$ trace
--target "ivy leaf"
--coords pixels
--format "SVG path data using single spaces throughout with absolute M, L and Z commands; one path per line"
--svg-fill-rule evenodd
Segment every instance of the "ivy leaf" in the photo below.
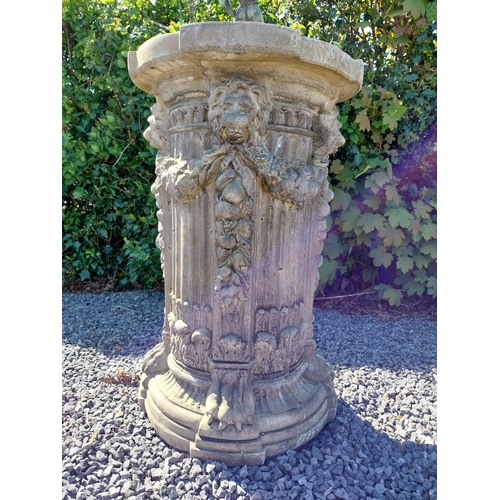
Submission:
M 359 129 L 362 131 L 369 131 L 371 130 L 371 126 L 370 121 L 366 113 L 366 109 L 365 109 L 358 113 L 356 117 L 355 122 L 359 124 Z
M 403 7 L 406 12 L 411 12 L 411 14 L 414 19 L 418 19 L 421 16 L 425 15 L 427 0 L 403 0 Z
M 369 248 L 370 247 L 371 247 L 372 240 L 369 234 L 363 232 L 362 229 L 357 226 L 355 229 L 356 234 L 357 233 L 356 239 L 356 243 L 360 248 L 363 244 L 364 245 Z M 359 234 L 358 232 L 359 229 Z
M 83 196 L 85 192 L 84 190 L 80 185 L 73 190 L 72 196 L 78 199 L 82 197 L 84 197 Z
M 386 186 L 385 190 L 386 198 L 389 201 L 394 201 L 398 206 L 400 202 L 400 197 L 398 192 L 396 188 L 393 186 Z
M 334 197 L 330 204 L 331 210 L 333 211 L 343 209 L 341 210 L 346 210 L 349 206 L 351 200 L 351 196 L 346 192 L 338 188 L 333 187 Z
M 333 224 L 333 219 L 331 213 L 325 217 L 326 227 L 326 232 L 329 232 Z
M 425 243 L 421 246 L 420 251 L 421 253 L 430 255 L 432 259 L 436 259 L 437 257 L 437 244 L 436 240 L 432 240 Z
M 395 117 L 388 114 L 389 113 L 384 113 L 383 116 L 383 124 L 387 126 L 390 130 L 394 130 L 397 126 L 398 121 Z
M 369 178 L 365 180 L 365 188 L 369 188 L 375 195 L 380 191 L 380 187 L 374 182 L 370 179 Z
M 365 184 L 365 188 L 370 188 L 372 192 L 376 195 L 379 191 L 382 186 L 390 181 L 390 177 L 386 171 L 381 169 L 374 172 L 366 179 Z
M 371 250 L 369 255 L 373 260 L 375 267 L 379 267 L 383 265 L 386 269 L 390 265 L 394 258 L 392 254 L 386 252 L 385 247 L 380 244 L 378 247 Z
M 83 281 L 90 278 L 90 272 L 87 270 L 85 269 L 80 272 L 80 279 Z
M 414 212 L 416 216 L 422 219 L 426 219 L 430 217 L 429 213 L 433 210 L 431 206 L 426 204 L 423 200 L 415 200 L 417 201 L 412 201 L 412 205 L 414 208 Z
M 320 284 L 332 284 L 335 279 L 336 275 L 336 271 L 339 263 L 335 260 L 330 261 L 327 259 L 325 259 L 319 269 L 320 279 Z
M 408 228 L 413 217 L 404 207 L 398 207 L 392 208 L 387 209 L 384 215 L 387 217 L 391 226 L 395 227 L 399 225 L 403 228 Z
M 332 233 L 330 233 L 324 241 L 323 254 L 327 255 L 330 260 L 336 259 L 340 255 L 342 251 L 343 246 L 338 236 Z
M 406 245 L 395 248 L 394 249 L 392 253 L 399 257 L 405 257 L 412 256 L 414 252 L 414 247 L 411 245 Z
M 385 141 L 389 144 L 393 144 L 391 143 L 395 140 L 395 136 L 393 134 L 389 133 L 385 138 Z
M 350 102 L 350 103 L 354 109 L 356 109 L 365 108 L 365 107 L 361 98 L 357 97 L 358 98 L 353 98 Z
M 398 122 L 407 109 L 402 103 L 403 102 L 393 99 L 395 100 L 388 101 L 384 106 L 382 112 L 382 120 L 384 124 L 388 126 L 391 131 L 396 127 Z
M 376 214 L 369 212 L 362 215 L 361 216 L 358 221 L 357 226 L 361 226 L 366 233 L 373 231 L 376 227 L 380 231 L 384 226 L 386 220 L 384 216 L 380 214 Z
M 335 179 L 342 182 L 346 181 L 347 182 L 353 179 L 354 178 L 354 174 L 349 163 L 344 163 L 343 168 L 339 168 L 336 170 L 338 170 L 336 174 L 335 175 Z
M 436 298 L 437 294 L 437 280 L 435 276 L 431 276 L 427 281 L 427 293 L 433 297 Z
M 401 270 L 405 274 L 414 268 L 414 261 L 412 257 L 404 256 L 402 256 L 397 259 L 396 268 Z
M 415 294 L 422 296 L 425 290 L 425 286 L 422 284 L 414 280 L 410 280 L 403 285 L 403 286 L 408 292 L 408 296 L 411 296 Z
M 401 291 L 393 288 L 389 286 L 389 287 L 386 288 L 382 294 L 382 298 L 383 298 L 388 300 L 390 305 L 393 306 L 399 306 L 403 297 L 403 295 Z
M 393 45 L 396 46 L 407 45 L 410 43 L 410 39 L 406 34 L 402 34 L 404 35 L 399 36 L 393 40 Z
M 383 238 L 383 242 L 384 246 L 388 247 L 390 246 L 399 247 L 405 238 L 405 233 L 399 228 L 395 228 L 391 226 L 385 226 L 379 231 L 378 236 Z
M 341 160 L 333 160 L 331 164 L 329 169 L 331 173 L 337 174 L 339 173 L 344 169 L 344 165 L 339 161 Z
M 397 8 L 397 9 L 391 11 L 384 15 L 385 18 L 394 18 L 398 16 L 402 16 L 402 15 L 406 14 L 406 12 L 405 10 L 401 8 Z
M 371 132 L 371 140 L 375 143 L 379 143 L 382 139 L 382 132 L 380 128 L 373 128 Z
M 364 85 L 363 85 L 360 92 L 364 96 L 370 97 L 373 93 L 372 89 L 371 88 Z
M 414 272 L 414 280 L 417 282 L 425 285 L 427 281 L 428 277 L 426 272 L 422 270 L 417 270 L 415 271 Z
M 361 213 L 358 207 L 354 206 L 350 206 L 347 210 L 342 213 L 339 217 L 342 222 L 342 231 L 346 231 L 345 232 L 353 230 L 357 224 Z
M 373 288 L 379 292 L 379 296 L 380 298 L 388 300 L 390 305 L 392 306 L 396 305 L 398 307 L 403 297 L 403 296 L 401 291 L 393 288 L 389 285 L 380 283 Z
M 362 106 L 366 108 L 370 107 L 372 100 L 371 95 L 367 94 L 363 94 L 362 101 Z
M 374 182 L 379 186 L 382 187 L 382 186 L 390 181 L 390 178 L 388 174 L 385 170 L 379 170 L 370 175 L 370 179 Z
M 422 235 L 425 240 L 428 241 L 431 239 L 437 239 L 437 225 L 431 222 L 426 222 L 422 227 Z
M 381 201 L 380 197 L 376 196 L 366 195 L 362 202 L 362 203 L 376 211 L 380 207 Z
M 431 260 L 429 256 L 423 255 L 420 253 L 416 253 L 413 257 L 415 264 L 418 269 L 427 268 Z
M 420 220 L 413 218 L 410 223 L 408 227 L 414 237 L 417 237 L 421 232 L 422 228 Z M 419 238 L 415 238 L 415 241 L 418 241 Z
M 346 191 L 355 190 L 357 184 L 355 180 L 351 178 L 351 179 L 346 181 L 340 182 L 338 184 L 338 188 Z

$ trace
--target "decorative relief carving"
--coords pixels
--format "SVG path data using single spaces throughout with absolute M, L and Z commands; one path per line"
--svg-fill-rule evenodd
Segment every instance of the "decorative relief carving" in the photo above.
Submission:
M 273 369 L 273 364 L 272 353 L 276 350 L 277 346 L 276 338 L 271 332 L 260 331 L 262 332 L 257 332 L 254 345 L 255 354 L 256 358 L 254 368 L 254 373 L 263 374 L 272 373 Z
M 247 351 L 247 343 L 240 337 L 234 334 L 229 334 L 222 337 L 213 348 L 213 359 L 222 360 L 225 362 L 246 362 L 250 361 L 250 357 Z
M 187 347 L 185 357 L 185 364 L 204 371 L 208 371 L 208 359 L 210 351 L 212 339 L 211 332 L 208 328 L 199 328 L 192 333 L 190 337 L 190 342 Z
M 215 285 L 214 289 L 219 298 L 220 304 L 223 309 L 227 309 L 230 304 L 237 306 L 238 302 L 247 300 L 245 293 L 249 286 L 248 270 L 251 266 L 251 238 L 253 226 L 252 212 L 254 203 L 253 198 L 255 187 L 255 181 L 252 173 L 249 168 L 237 159 L 235 155 L 226 157 L 227 161 L 222 162 L 218 177 L 215 182 L 216 196 L 215 214 L 216 218 L 216 253 L 218 261 L 218 266 Z
M 183 104 L 172 109 L 169 116 L 170 126 L 174 128 L 186 125 L 193 125 L 206 122 L 207 116 L 207 105 L 201 102 L 196 102 L 189 104 Z
M 168 319 L 170 335 L 170 349 L 175 358 L 187 366 L 204 371 L 209 371 L 209 358 L 212 341 L 212 332 L 207 328 L 202 327 L 192 331 L 189 326 L 183 321 L 176 318 L 173 312 L 168 314 Z
M 142 370 L 145 373 L 150 376 L 157 373 L 161 373 L 165 372 L 168 368 L 167 360 L 168 352 L 168 348 L 164 342 L 159 343 L 152 349 L 147 353 L 143 361 Z
M 150 143 L 150 145 L 159 151 L 163 151 L 164 149 L 168 149 L 169 145 L 168 129 L 169 125 L 165 118 L 165 116 L 156 111 L 156 105 L 151 108 L 153 114 L 148 118 L 149 126 L 145 131 L 143 135 L 146 140 Z
M 158 177 L 152 190 L 157 193 L 161 186 L 180 203 L 188 204 L 199 195 L 209 183 L 215 182 L 216 252 L 218 261 L 215 288 L 221 307 L 225 309 L 246 300 L 246 291 L 249 286 L 248 270 L 251 266 L 251 239 L 253 227 L 252 215 L 257 175 L 262 179 L 264 188 L 272 197 L 288 203 L 295 208 L 300 208 L 320 193 L 321 214 L 328 212 L 331 193 L 328 187 L 327 168 L 318 160 L 312 165 L 299 165 L 271 156 L 263 144 L 269 117 L 269 101 L 263 87 L 235 78 L 211 90 L 208 102 L 208 118 L 212 128 L 215 148 L 205 153 L 203 157 L 186 160 L 179 158 L 165 157 L 160 159 L 157 171 Z M 287 126 L 308 128 L 312 127 L 312 118 L 306 111 L 273 107 L 273 121 Z M 205 119 L 202 105 L 191 107 L 180 107 L 171 113 L 172 122 L 177 126 L 195 119 Z M 335 114 L 331 112 L 318 121 L 321 133 Z M 319 237 L 325 237 L 324 225 L 319 224 Z M 317 146 L 323 153 L 326 147 L 320 140 Z
M 312 131 L 313 118 L 312 114 L 301 109 L 296 109 L 283 105 L 274 104 L 270 113 L 270 124 L 302 129 L 304 131 Z
M 209 390 L 205 405 L 205 411 L 208 417 L 208 424 L 212 424 L 215 421 L 219 421 L 218 429 L 222 430 L 231 424 L 235 426 L 240 431 L 243 424 L 251 425 L 253 422 L 253 417 L 255 410 L 255 397 L 251 382 L 251 375 L 252 371 L 250 365 L 246 366 L 237 364 L 213 363 L 211 367 L 212 377 L 212 384 Z
M 145 355 L 143 362 L 142 369 L 143 375 L 142 373 L 139 390 L 139 404 L 142 410 L 145 411 L 145 407 L 144 403 L 147 393 L 150 379 L 157 374 L 168 372 L 168 364 L 167 359 L 169 352 L 169 340 L 168 336 L 163 335 L 163 342 L 159 343 Z
M 301 317 L 303 304 L 301 301 L 290 306 L 282 306 L 280 310 L 276 306 L 268 309 L 260 308 L 256 311 L 256 328 L 268 328 L 256 332 L 254 344 L 255 355 L 254 374 L 259 375 L 286 372 L 300 361 L 302 354 L 305 335 L 308 323 Z
M 238 429 L 252 423 L 255 401 L 251 381 L 252 374 L 286 373 L 301 360 L 307 323 L 302 317 L 299 304 L 272 308 L 262 314 L 275 318 L 257 332 L 252 346 L 237 334 L 243 327 L 241 303 L 247 301 L 252 244 L 254 200 L 258 177 L 264 190 L 272 197 L 288 204 L 295 209 L 300 209 L 315 197 L 319 202 L 318 241 L 326 236 L 325 216 L 330 212 L 329 203 L 333 196 L 328 184 L 328 169 L 323 157 L 338 146 L 336 107 L 316 115 L 297 108 L 275 105 L 272 109 L 264 87 L 237 78 L 213 87 L 209 95 L 207 106 L 197 103 L 179 104 L 160 125 L 151 119 L 148 138 L 156 144 L 168 140 L 167 124 L 171 131 L 208 119 L 212 132 L 213 149 L 205 152 L 202 156 L 185 160 L 167 155 L 159 155 L 156 170 L 157 178 L 152 187 L 159 209 L 159 233 L 156 245 L 163 250 L 162 204 L 160 193 L 164 190 L 177 202 L 185 206 L 201 195 L 208 186 L 213 184 L 215 204 L 215 239 L 217 266 L 214 288 L 217 301 L 222 311 L 223 329 L 220 338 L 212 338 L 212 332 L 206 328 L 193 329 L 171 312 L 168 316 L 171 350 L 175 358 L 187 366 L 212 373 L 212 383 L 206 401 L 205 410 L 210 422 L 218 421 L 219 431 L 232 423 Z M 299 164 L 281 159 L 269 153 L 265 145 L 268 122 L 308 135 L 317 133 L 312 164 Z M 189 303 L 173 297 L 173 307 L 191 307 Z M 333 125 L 333 140 L 327 133 Z
M 334 101 L 330 100 L 324 104 L 323 108 L 317 115 L 312 126 L 316 136 L 314 143 L 314 157 L 324 161 L 331 154 L 335 153 L 339 147 L 346 143 L 340 132 L 342 124 L 338 119 L 339 110 L 336 106 Z

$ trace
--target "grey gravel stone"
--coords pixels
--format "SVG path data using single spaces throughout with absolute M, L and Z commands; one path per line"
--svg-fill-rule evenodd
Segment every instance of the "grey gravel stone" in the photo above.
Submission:
M 312 455 L 318 460 L 323 460 L 323 454 L 320 449 L 313 445 L 312 448 Z M 318 464 L 313 464 L 316 465 Z
M 143 355 L 161 340 L 164 301 L 163 292 L 136 291 L 104 294 L 63 294 L 63 322 L 62 467 L 62 498 L 70 500 L 141 500 L 192 499 L 271 500 L 278 498 L 292 500 L 329 499 L 436 500 L 437 442 L 437 413 L 436 326 L 434 322 L 409 318 L 393 321 L 341 314 L 335 311 L 315 310 L 314 333 L 319 352 L 334 365 L 335 385 L 339 403 L 336 417 L 313 439 L 299 448 L 268 459 L 263 466 L 228 467 L 222 462 L 191 459 L 187 453 L 172 449 L 160 440 L 137 404 L 137 386 L 117 386 L 104 383 L 102 377 L 116 375 L 120 369 L 140 375 Z

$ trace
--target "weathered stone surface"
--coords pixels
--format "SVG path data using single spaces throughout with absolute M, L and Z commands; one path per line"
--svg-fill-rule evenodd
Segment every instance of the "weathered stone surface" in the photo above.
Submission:
M 173 446 L 189 452 L 194 457 L 222 460 L 229 464 L 261 464 L 267 456 L 278 455 L 311 439 L 335 415 L 337 402 L 331 365 L 316 354 L 312 330 L 312 303 L 318 275 L 329 204 L 333 196 L 327 181 L 328 156 L 343 144 L 335 103 L 353 96 L 360 89 L 363 65 L 327 43 L 302 38 L 296 30 L 254 22 L 185 24 L 179 33 L 157 36 L 129 54 L 129 70 L 134 83 L 157 98 L 145 137 L 157 151 L 156 180 L 152 187 L 158 206 L 159 232 L 156 245 L 161 249 L 166 301 L 163 341 L 145 355 L 139 400 L 160 437 Z

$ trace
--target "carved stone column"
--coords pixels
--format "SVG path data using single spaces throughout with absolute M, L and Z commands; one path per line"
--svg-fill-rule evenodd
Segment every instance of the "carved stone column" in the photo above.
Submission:
M 161 251 L 166 300 L 163 342 L 146 354 L 138 401 L 162 439 L 174 447 L 191 452 L 191 456 L 221 460 L 229 464 L 262 464 L 265 458 L 304 444 L 335 416 L 337 403 L 331 365 L 317 354 L 312 333 L 313 305 L 329 204 L 333 196 L 327 178 L 329 156 L 343 143 L 335 104 L 356 95 L 362 85 L 363 65 L 332 45 L 303 37 L 295 30 L 254 22 L 184 24 L 178 33 L 158 35 L 129 54 L 129 71 L 134 84 L 157 97 L 145 136 L 158 151 L 156 166 L 157 179 L 152 188 L 158 204 L 159 234 L 156 242 Z

